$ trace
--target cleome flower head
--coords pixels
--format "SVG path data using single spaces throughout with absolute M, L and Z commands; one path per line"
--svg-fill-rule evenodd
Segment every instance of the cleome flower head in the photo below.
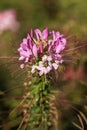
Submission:
M 32 30 L 32 28 L 26 38 L 24 38 L 18 49 L 19 55 L 20 55 L 19 60 L 23 61 L 22 62 L 21 66 L 19 67 L 24 68 L 26 65 L 27 64 L 31 63 L 32 64 L 31 68 L 31 72 L 32 74 L 36 72 L 41 76 L 41 75 L 49 73 L 52 69 L 58 69 L 59 65 L 63 62 L 62 56 L 61 54 L 62 52 L 65 48 L 66 44 L 66 40 L 63 35 L 62 36 L 59 32 L 55 31 L 49 31 L 48 28 L 45 28 L 42 32 L 38 29 Z

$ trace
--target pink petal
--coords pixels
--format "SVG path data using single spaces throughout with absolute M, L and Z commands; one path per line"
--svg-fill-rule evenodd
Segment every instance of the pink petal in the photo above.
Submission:
M 60 37 L 60 33 L 55 31 L 52 31 L 53 37 L 54 42 L 55 41 Z
M 65 47 L 66 44 L 66 39 L 64 38 L 62 38 L 62 41 Z
M 48 28 L 47 28 L 43 30 L 42 35 L 42 39 L 47 40 L 49 32 L 48 34 Z
M 27 57 L 31 57 L 29 56 L 33 54 L 32 53 L 31 50 L 26 51 L 22 50 L 21 52 L 20 50 L 20 56 L 22 56 L 26 58 Z
M 30 36 L 33 37 L 33 30 L 31 28 L 30 32 Z
M 27 39 L 32 40 L 33 34 L 33 30 L 31 29 L 27 37 Z
M 35 32 L 37 39 L 38 40 L 40 40 L 42 36 L 41 31 L 38 29 L 36 29 Z
M 33 46 L 33 44 L 31 40 L 30 39 L 29 42 L 29 46 L 31 50 Z
M 27 50 L 28 47 L 27 46 L 24 42 L 23 44 L 22 42 L 21 47 L 23 50 Z
M 28 39 L 24 38 L 22 44 L 27 44 L 27 40 Z
M 56 47 L 56 53 L 60 53 L 61 50 L 62 52 L 62 45 L 60 45 Z
M 35 57 L 37 57 L 37 48 L 36 44 L 34 44 L 32 50 Z

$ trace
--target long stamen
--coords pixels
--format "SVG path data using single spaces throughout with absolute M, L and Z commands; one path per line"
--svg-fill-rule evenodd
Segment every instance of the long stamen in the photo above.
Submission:
M 65 52 L 70 51 L 76 50 L 81 48 L 85 46 L 87 46 L 87 44 L 84 44 L 84 45 L 76 47 L 77 48 L 73 48 L 71 49 L 65 50 Z
M 18 59 L 20 57 L 11 56 L 13 57 L 9 56 L 1 56 L 0 59 Z

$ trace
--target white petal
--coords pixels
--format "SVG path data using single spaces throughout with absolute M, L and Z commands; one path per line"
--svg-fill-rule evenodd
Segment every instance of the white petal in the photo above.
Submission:
M 64 61 L 65 60 L 61 60 L 60 63 L 62 64 Z
M 42 58 L 43 63 L 44 62 L 47 61 L 47 55 L 44 55 Z
M 56 61 L 55 59 L 55 63 L 58 64 L 61 62 L 57 60 Z
M 41 67 L 43 67 L 43 62 L 41 60 L 39 63 L 40 68 Z
M 39 74 L 40 76 L 43 75 L 43 74 L 44 73 L 42 69 L 40 72 L 39 70 Z
M 52 68 L 52 63 L 50 62 L 48 62 L 49 67 Z
M 25 61 L 25 63 L 27 63 L 29 59 L 30 58 L 26 58 Z
M 22 55 L 19 59 L 19 60 L 23 60 L 24 58 Z
M 31 71 L 32 75 L 34 73 L 37 66 L 33 65 Z
M 24 68 L 24 64 L 21 64 L 20 67 L 22 70 Z
M 20 48 L 18 48 L 19 53 L 22 49 L 23 50 L 21 46 Z
M 52 68 L 48 66 L 47 68 L 47 72 L 50 72 Z
M 52 64 L 55 70 L 57 69 L 59 65 L 55 63 Z
M 52 61 L 52 57 L 50 56 L 48 56 L 47 59 L 48 61 Z

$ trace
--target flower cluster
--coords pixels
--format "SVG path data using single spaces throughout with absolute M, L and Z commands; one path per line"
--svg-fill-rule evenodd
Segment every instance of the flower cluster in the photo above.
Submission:
M 24 68 L 25 65 L 31 63 L 32 63 L 31 72 L 31 73 L 35 73 L 36 71 L 41 77 L 41 75 L 49 73 L 54 67 L 55 71 L 58 67 L 60 63 L 61 64 L 63 61 L 61 53 L 64 49 L 66 44 L 66 40 L 63 35 L 60 35 L 60 33 L 56 31 L 48 31 L 48 28 L 45 28 L 42 33 L 39 29 L 32 30 L 31 28 L 31 30 L 27 37 L 23 39 L 22 44 L 21 42 L 19 49 L 18 47 L 18 51 L 20 55 L 19 61 L 20 60 L 24 62 L 21 64 L 21 68 Z

